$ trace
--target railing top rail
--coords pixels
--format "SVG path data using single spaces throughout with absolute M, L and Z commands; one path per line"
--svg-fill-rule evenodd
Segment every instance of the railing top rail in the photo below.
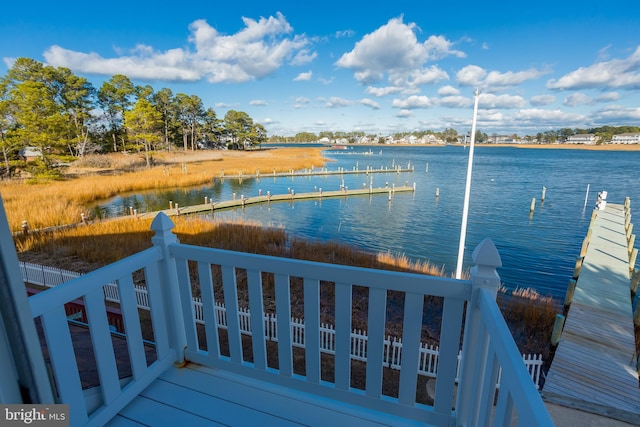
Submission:
M 174 244 L 169 246 L 173 255 L 179 258 L 222 265 L 232 265 L 238 268 L 250 270 L 257 270 L 275 273 L 280 273 L 295 277 L 315 278 L 323 281 L 345 283 L 375 288 L 468 300 L 471 294 L 471 281 L 463 280 L 412 273 L 373 269 L 270 256 L 180 244 Z

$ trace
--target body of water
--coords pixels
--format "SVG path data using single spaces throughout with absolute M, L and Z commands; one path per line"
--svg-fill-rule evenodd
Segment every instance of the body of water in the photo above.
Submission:
M 131 206 L 142 212 L 167 208 L 170 200 L 183 206 L 203 203 L 205 195 L 217 201 L 231 199 L 233 195 L 257 196 L 259 191 L 280 194 L 292 190 L 299 193 L 317 190 L 338 190 L 342 184 L 353 189 L 371 185 L 378 187 L 416 183 L 416 193 L 398 193 L 389 201 L 387 196 L 362 196 L 254 206 L 215 213 L 215 218 L 254 220 L 270 226 L 282 226 L 292 235 L 313 239 L 337 241 L 375 252 L 403 254 L 412 259 L 430 262 L 452 273 L 456 267 L 469 150 L 458 146 L 436 147 L 358 147 L 327 152 L 329 170 L 374 167 L 412 166 L 415 172 L 312 177 L 246 179 L 241 181 L 229 179 L 213 181 L 211 185 L 196 188 L 160 191 L 114 198 L 95 210 L 103 215 L 125 214 Z M 498 272 L 507 288 L 531 287 L 546 295 L 563 298 L 585 235 L 598 192 L 607 190 L 609 203 L 623 203 L 626 196 L 631 198 L 632 214 L 635 202 L 640 203 L 640 178 L 635 174 L 640 161 L 640 152 L 626 152 L 548 149 L 528 149 L 477 146 L 475 151 L 468 221 L 464 267 L 470 267 L 472 249 L 486 237 L 491 237 L 501 254 L 503 265 Z M 536 198 L 535 211 L 530 215 L 531 198 Z M 541 202 L 543 187 L 547 187 L 545 201 Z

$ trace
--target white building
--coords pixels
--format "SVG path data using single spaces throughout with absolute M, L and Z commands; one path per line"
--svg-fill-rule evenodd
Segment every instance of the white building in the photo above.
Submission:
M 640 133 L 621 133 L 623 134 L 613 135 L 611 143 L 616 144 L 640 144 Z
M 565 143 L 570 144 L 595 144 L 600 138 L 594 134 L 578 134 L 576 135 L 571 135 L 566 139 Z

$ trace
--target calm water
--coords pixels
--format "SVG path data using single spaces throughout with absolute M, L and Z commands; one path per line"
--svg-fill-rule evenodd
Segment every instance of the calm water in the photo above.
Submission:
M 563 298 L 585 235 L 598 191 L 607 190 L 609 203 L 622 203 L 627 195 L 633 203 L 640 203 L 640 179 L 636 173 L 640 160 L 640 152 L 598 152 L 582 150 L 527 149 L 479 146 L 475 150 L 464 267 L 470 267 L 472 249 L 485 237 L 492 238 L 502 257 L 503 267 L 498 270 L 507 288 L 532 287 L 547 295 Z M 417 260 L 427 260 L 453 273 L 456 267 L 468 156 L 469 150 L 462 147 L 384 147 L 355 147 L 349 150 L 328 152 L 326 156 L 332 160 L 327 166 L 331 171 L 341 167 L 346 169 L 400 165 L 416 167 L 413 173 L 372 174 L 373 186 L 416 184 L 416 193 L 397 193 L 390 202 L 386 196 L 358 197 L 266 205 L 215 213 L 216 218 L 255 220 L 267 225 L 284 226 L 290 234 L 307 238 L 338 241 L 376 252 L 381 251 L 402 254 Z M 363 184 L 369 185 L 370 176 L 363 174 L 325 177 L 269 178 L 219 181 L 196 189 L 163 191 L 116 198 L 99 208 L 105 215 L 124 213 L 130 205 L 142 212 L 167 208 L 171 199 L 182 206 L 203 203 L 204 195 L 219 200 L 231 199 L 233 193 L 249 197 L 269 191 L 273 194 L 286 193 L 289 188 L 299 194 L 319 188 L 336 191 L 343 184 L 350 188 L 362 188 Z M 529 210 L 532 198 L 536 199 L 535 212 L 531 216 Z M 544 204 L 540 202 L 543 185 L 547 188 Z M 586 207 L 587 185 L 590 189 Z

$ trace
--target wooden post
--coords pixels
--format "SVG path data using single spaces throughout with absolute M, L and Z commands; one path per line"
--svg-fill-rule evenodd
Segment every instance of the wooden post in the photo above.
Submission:
M 436 198 L 439 198 L 440 193 L 440 189 L 438 188 L 436 188 Z
M 632 234 L 628 242 L 628 254 L 631 255 L 635 242 L 635 234 Z
M 583 244 L 581 249 L 580 256 L 583 257 L 585 256 L 589 245 L 592 232 L 592 228 L 589 228 L 587 232 L 587 234 L 584 240 L 583 239 Z
M 542 192 L 541 201 L 543 202 L 545 201 L 546 193 L 547 188 L 544 186 L 543 185 Z
M 535 198 L 532 198 L 530 208 L 530 213 L 533 213 L 535 208 Z
M 169 209 L 173 209 L 173 201 L 170 200 L 169 203 Z
M 638 283 L 640 280 L 640 271 L 634 269 L 632 275 L 630 284 L 630 288 L 631 292 L 635 295 L 637 291 Z
M 583 259 L 582 257 L 578 257 L 576 260 L 575 266 L 574 268 L 573 279 L 577 280 L 579 276 L 583 261 Z
M 565 316 L 561 315 L 562 314 L 557 314 L 555 320 L 552 333 L 551 340 L 551 344 L 554 348 L 558 345 L 561 336 L 565 321 Z
M 572 279 L 569 282 L 569 283 L 565 297 L 564 303 L 564 307 L 569 307 L 572 301 L 577 283 L 576 280 Z
M 633 228 L 633 223 L 630 223 L 626 231 L 626 236 L 628 242 L 632 234 Z
M 630 256 L 629 265 L 629 270 L 632 271 L 634 270 L 635 266 L 635 264 L 638 252 L 638 249 L 635 248 L 634 247 Z
M 636 306 L 634 313 L 634 318 L 633 316 L 634 323 L 636 326 L 640 326 L 640 304 L 639 302 Z

